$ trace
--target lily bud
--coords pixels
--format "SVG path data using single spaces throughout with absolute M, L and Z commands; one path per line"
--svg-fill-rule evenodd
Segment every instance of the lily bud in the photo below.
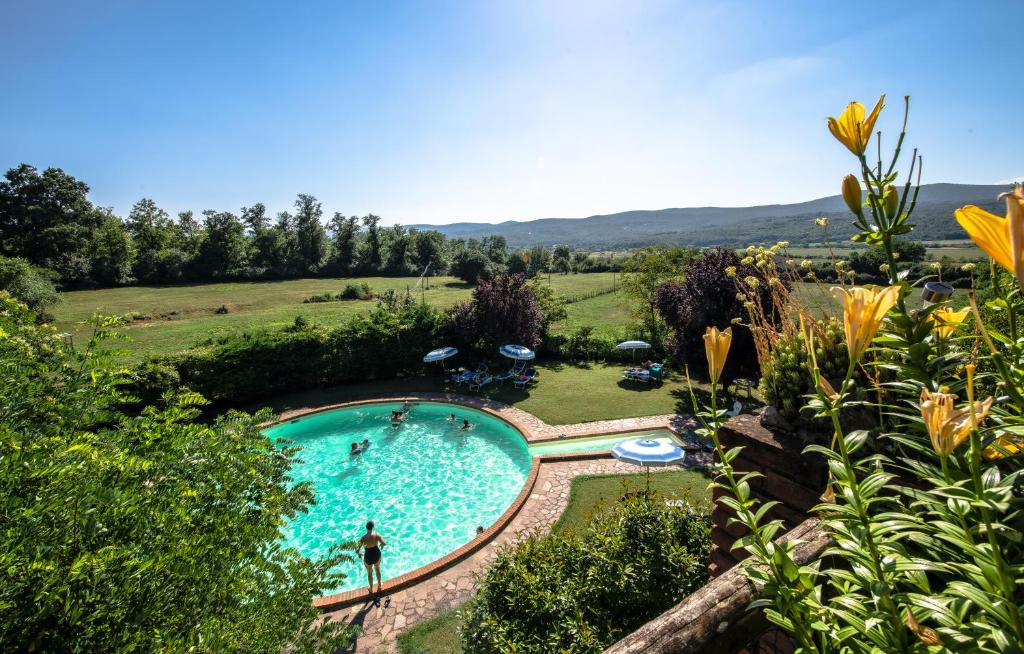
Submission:
M 862 214 L 862 191 L 858 179 L 851 174 L 844 177 L 842 184 L 842 196 L 846 204 L 851 211 L 858 216 Z
M 886 215 L 890 218 L 895 218 L 899 205 L 899 195 L 897 189 L 892 185 L 888 185 L 884 188 L 883 195 L 883 202 Z

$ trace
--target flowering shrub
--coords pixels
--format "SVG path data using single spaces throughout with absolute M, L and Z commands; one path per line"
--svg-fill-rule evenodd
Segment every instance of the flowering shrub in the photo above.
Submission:
M 795 333 L 776 342 L 767 361 L 762 367 L 762 375 L 758 387 L 768 403 L 776 407 L 784 418 L 794 422 L 800 418 L 800 411 L 804 404 L 804 396 L 813 390 L 813 382 L 810 370 L 810 360 L 805 334 Z M 848 357 L 845 349 L 842 325 L 834 318 L 816 324 L 817 334 L 815 356 L 822 371 L 823 376 L 834 381 L 842 378 L 848 366 Z
M 865 118 L 864 106 L 852 102 L 838 119 L 828 119 L 831 133 L 858 158 L 859 173 L 845 177 L 841 190 L 860 231 L 853 239 L 878 249 L 889 279 L 885 288 L 835 288 L 841 306 L 848 363 L 840 380 L 825 374 L 814 329 L 803 332 L 812 391 L 805 399 L 805 408 L 833 425 L 832 446 L 812 445 L 806 449 L 827 459 L 831 479 L 816 510 L 834 544 L 821 561 L 798 567 L 792 558 L 797 542 L 776 543 L 783 524 L 766 516 L 771 507 L 751 495 L 750 482 L 758 473 L 739 475 L 731 466 L 739 450 L 723 450 L 717 433 L 725 417 L 713 385 L 710 406 L 698 408 L 704 434 L 716 443 L 715 484 L 723 494 L 719 500 L 749 534 L 735 545 L 751 553 L 742 570 L 763 592 L 756 604 L 769 619 L 792 635 L 800 652 L 896 652 L 937 651 L 1019 652 L 1024 639 L 1024 566 L 1021 453 L 1024 446 L 1024 342 L 1019 338 L 1024 301 L 1024 196 L 1020 187 L 1005 196 L 1007 215 L 1001 218 L 974 206 L 957 210 L 955 219 L 1006 274 L 992 275 L 989 304 L 1006 314 L 1006 330 L 996 330 L 985 324 L 972 291 L 969 298 L 973 333 L 966 328 L 968 313 L 954 310 L 945 299 L 912 311 L 905 301 L 913 289 L 895 253 L 894 238 L 911 232 L 921 160 L 914 150 L 902 189 L 896 187 L 903 133 L 889 162 L 869 162 L 865 153 L 885 96 Z M 872 432 L 845 429 L 839 415 L 846 407 L 870 404 L 880 415 L 880 427 Z M 723 336 L 712 329 L 704 336 L 715 368 L 721 370 Z M 858 399 L 857 368 L 867 368 L 872 381 L 868 400 Z M 998 396 L 979 399 L 981 387 L 997 389 Z

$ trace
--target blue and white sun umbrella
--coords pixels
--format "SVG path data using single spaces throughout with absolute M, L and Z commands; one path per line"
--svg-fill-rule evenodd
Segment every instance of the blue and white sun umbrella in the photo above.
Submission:
M 499 353 L 506 357 L 516 360 L 524 361 L 529 360 L 533 360 L 536 356 L 534 352 L 528 348 L 521 345 L 508 344 L 500 346 Z
M 636 465 L 644 466 L 647 473 L 647 485 L 649 490 L 649 467 L 662 467 L 681 464 L 685 457 L 685 451 L 669 438 L 656 438 L 654 439 L 635 439 L 621 442 L 615 445 L 612 450 L 613 457 L 619 460 Z
M 458 349 L 454 347 L 442 347 L 431 351 L 423 357 L 423 361 L 426 363 L 441 361 L 444 369 L 446 368 L 444 361 L 458 353 Z

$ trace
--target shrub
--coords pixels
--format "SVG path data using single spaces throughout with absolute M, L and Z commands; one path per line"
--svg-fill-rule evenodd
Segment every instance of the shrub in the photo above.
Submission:
M 603 511 L 581 531 L 541 536 L 534 534 L 517 545 L 500 551 L 468 608 L 463 634 L 466 653 L 598 652 L 674 604 L 706 582 L 710 542 L 710 517 L 687 510 L 665 509 L 660 500 L 635 497 L 607 511 Z
M 103 354 L 103 329 L 83 350 L 66 349 L 53 329 L 31 325 L 33 316 L 3 294 L 0 298 L 0 461 L 0 488 L 3 500 L 0 517 L 0 650 L 26 652 L 244 652 L 261 653 L 334 651 L 351 639 L 347 625 L 321 622 L 311 600 L 342 581 L 329 570 L 346 558 L 339 549 L 316 561 L 277 547 L 281 523 L 314 500 L 307 484 L 294 484 L 288 473 L 298 450 L 274 448 L 259 428 L 271 415 L 232 412 L 206 424 L 196 420 L 202 399 L 194 394 L 179 395 L 167 408 L 147 407 L 134 417 L 121 413 L 122 369 Z
M 53 284 L 42 269 L 32 267 L 26 259 L 0 257 L 0 288 L 6 291 L 19 301 L 24 303 L 42 321 L 53 320 L 48 311 L 59 301 L 60 297 Z
M 570 333 L 561 345 L 561 354 L 572 360 L 580 359 L 584 360 L 613 359 L 618 352 L 615 347 L 617 342 L 612 337 L 601 334 L 595 334 L 593 326 L 582 326 Z
M 347 300 L 353 299 L 364 300 L 369 300 L 373 298 L 373 294 L 368 283 L 364 282 L 359 284 L 347 284 L 337 298 Z
M 511 343 L 534 347 L 539 344 L 543 335 L 545 315 L 533 289 L 523 274 L 501 274 L 490 280 L 480 280 L 470 302 L 456 305 L 448 310 L 448 334 L 460 344 L 470 348 L 479 347 L 492 352 L 501 345 Z M 555 307 L 559 304 L 551 299 L 548 307 Z
M 807 352 L 805 338 L 799 333 L 790 338 L 783 338 L 777 341 L 769 359 L 763 367 L 759 388 L 768 403 L 774 405 L 786 420 L 795 421 L 800 417 L 800 409 L 805 403 L 804 395 L 814 390 L 811 375 L 811 362 Z M 843 327 L 836 319 L 832 318 L 827 321 L 822 321 L 817 324 L 815 339 L 817 361 L 823 375 L 837 385 L 845 374 L 849 360 L 844 339 Z
M 443 322 L 442 314 L 428 305 L 394 299 L 392 303 L 383 302 L 366 314 L 357 314 L 331 330 L 310 325 L 300 316 L 292 326 L 282 329 L 262 329 L 223 337 L 218 341 L 182 354 L 174 363 L 184 384 L 214 401 L 229 404 L 244 404 L 287 392 L 418 372 L 422 367 L 422 353 L 436 346 Z
M 656 303 L 660 314 L 668 326 L 674 330 L 677 358 L 689 364 L 701 367 L 705 366 L 704 357 L 703 335 L 707 327 L 712 326 L 722 329 L 729 327 L 733 318 L 747 318 L 747 312 L 733 279 L 751 277 L 760 280 L 758 291 L 762 298 L 747 298 L 747 301 L 758 301 L 764 306 L 770 305 L 768 285 L 757 267 L 741 263 L 741 257 L 731 250 L 716 248 L 707 251 L 688 266 L 684 281 L 664 284 L 657 290 Z M 758 369 L 757 351 L 750 330 L 742 325 L 733 325 L 732 351 L 723 376 L 725 383 L 737 376 L 755 374 Z M 730 277 L 726 271 L 735 267 L 735 277 Z

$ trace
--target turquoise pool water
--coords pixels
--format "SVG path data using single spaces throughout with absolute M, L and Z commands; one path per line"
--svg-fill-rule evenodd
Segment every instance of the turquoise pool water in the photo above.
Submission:
M 678 445 L 682 444 L 672 431 L 668 429 L 653 429 L 651 430 L 620 433 L 590 437 L 568 438 L 561 440 L 530 444 L 529 449 L 531 455 L 538 456 L 573 453 L 609 451 L 618 443 L 623 441 L 644 438 L 669 438 Z
M 386 542 L 381 569 L 385 581 L 437 560 L 475 538 L 477 526 L 490 527 L 510 505 L 521 490 L 530 470 L 531 456 L 520 433 L 505 422 L 484 413 L 457 405 L 415 402 L 405 423 L 396 428 L 390 422 L 391 411 L 402 408 L 398 403 L 369 404 L 320 413 L 272 427 L 265 432 L 272 439 L 287 438 L 303 448 L 291 473 L 295 481 L 311 481 L 317 503 L 305 514 L 299 514 L 284 530 L 283 543 L 311 557 L 325 554 L 332 544 L 356 539 L 364 533 L 366 520 L 373 520 Z M 342 565 L 347 581 L 338 591 L 366 586 L 365 567 L 358 561 Z M 359 456 L 349 456 L 350 443 L 370 439 L 371 446 Z M 463 418 L 469 419 L 474 429 L 460 431 Z M 456 424 L 447 421 L 451 412 L 459 416 Z

